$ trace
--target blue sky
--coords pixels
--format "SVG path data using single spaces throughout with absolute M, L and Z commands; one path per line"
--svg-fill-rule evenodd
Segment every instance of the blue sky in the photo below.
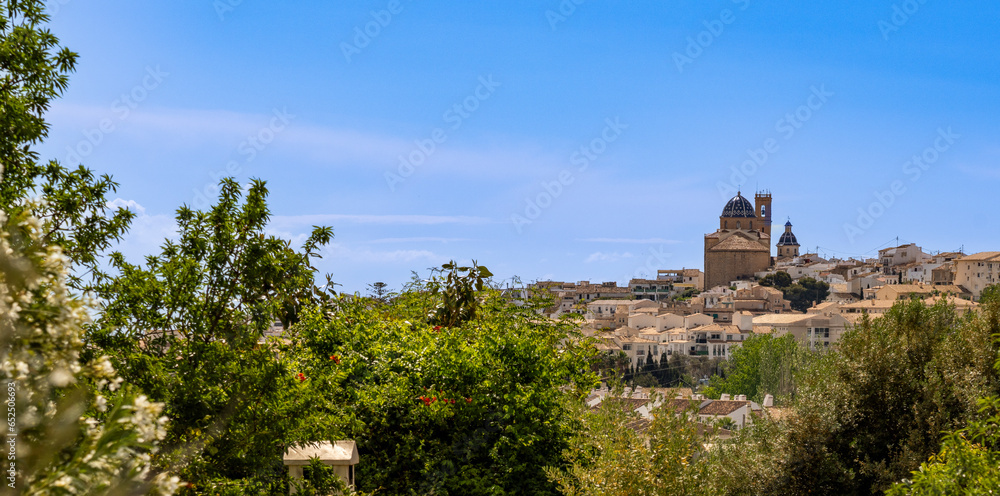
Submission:
M 121 182 L 117 202 L 142 212 L 122 250 L 133 258 L 152 252 L 173 232 L 172 215 L 180 204 L 206 205 L 219 176 L 268 181 L 274 233 L 300 241 L 313 224 L 333 226 L 336 238 L 318 266 L 351 292 L 376 280 L 398 289 L 411 275 L 451 259 L 479 261 L 503 278 L 617 281 L 654 274 L 657 268 L 702 267 L 703 234 L 716 230 L 720 211 L 734 188 L 771 190 L 777 230 L 789 216 L 803 248 L 830 256 L 869 256 L 898 239 L 934 250 L 1000 250 L 995 223 L 988 220 L 1000 179 L 1000 5 L 929 0 L 818 3 L 739 1 L 602 2 L 591 0 L 448 2 L 424 0 L 277 3 L 245 0 L 133 2 L 49 0 L 53 32 L 82 57 L 69 89 L 47 115 L 53 129 L 40 150 L 43 157 L 84 164 Z

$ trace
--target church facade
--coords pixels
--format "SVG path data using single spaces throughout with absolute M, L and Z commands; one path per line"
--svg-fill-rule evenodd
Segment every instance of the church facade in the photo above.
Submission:
M 754 278 L 755 273 L 767 270 L 772 264 L 770 247 L 771 241 L 771 194 L 766 192 L 755 194 L 755 205 L 739 193 L 728 201 L 721 214 L 719 229 L 713 233 L 705 234 L 704 257 L 705 276 L 704 287 L 707 289 L 718 286 L 728 286 L 733 280 L 749 280 Z M 790 224 L 785 229 L 790 233 Z

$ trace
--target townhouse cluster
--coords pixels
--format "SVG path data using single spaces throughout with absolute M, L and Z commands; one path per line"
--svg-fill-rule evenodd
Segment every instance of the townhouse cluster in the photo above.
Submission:
M 731 437 L 733 432 L 748 426 L 764 417 L 778 417 L 782 415 L 782 409 L 774 407 L 774 397 L 769 394 L 765 395 L 761 404 L 751 400 L 744 395 L 722 394 L 719 399 L 709 399 L 702 395 L 694 393 L 690 388 L 626 388 L 622 391 L 612 391 L 605 387 L 593 390 L 585 400 L 587 406 L 593 410 L 608 407 L 618 408 L 634 413 L 633 419 L 628 426 L 641 434 L 647 430 L 654 419 L 654 411 L 665 411 L 678 416 L 685 416 L 696 424 L 699 434 L 707 438 L 724 439 Z

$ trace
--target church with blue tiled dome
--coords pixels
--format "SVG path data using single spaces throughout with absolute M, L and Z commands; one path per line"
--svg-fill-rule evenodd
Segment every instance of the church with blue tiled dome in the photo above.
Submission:
M 753 279 L 756 273 L 766 271 L 772 264 L 770 247 L 771 241 L 771 204 L 772 198 L 770 192 L 757 192 L 752 203 L 739 192 L 725 204 L 720 217 L 719 229 L 715 232 L 705 235 L 705 289 L 717 286 L 729 286 L 732 281 Z

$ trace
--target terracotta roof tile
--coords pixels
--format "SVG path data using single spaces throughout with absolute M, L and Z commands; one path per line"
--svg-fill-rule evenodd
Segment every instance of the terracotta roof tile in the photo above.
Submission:
M 748 239 L 741 235 L 737 234 L 730 236 L 708 250 L 710 251 L 769 251 L 769 247 L 765 246 L 760 243 Z

